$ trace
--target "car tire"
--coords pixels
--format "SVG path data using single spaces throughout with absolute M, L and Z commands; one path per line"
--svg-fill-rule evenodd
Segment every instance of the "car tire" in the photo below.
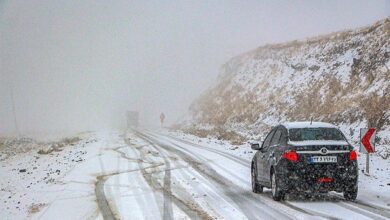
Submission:
M 285 194 L 280 188 L 278 184 L 278 180 L 279 181 L 275 173 L 276 172 L 272 172 L 271 177 L 271 186 L 272 196 L 275 201 L 279 201 L 283 199 Z
M 349 189 L 344 192 L 344 198 L 349 201 L 353 201 L 356 200 L 358 192 L 358 188 L 356 187 L 352 188 L 354 189 Z
M 258 183 L 256 178 L 257 174 L 257 169 L 252 164 L 251 173 L 252 189 L 253 192 L 259 194 L 257 193 L 262 193 L 263 191 L 263 186 L 262 186 Z

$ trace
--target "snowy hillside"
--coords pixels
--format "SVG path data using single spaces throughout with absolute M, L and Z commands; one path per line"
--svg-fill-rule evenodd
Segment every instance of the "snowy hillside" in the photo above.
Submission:
M 272 45 L 266 45 L 249 52 L 233 58 L 222 67 L 220 75 L 214 87 L 208 90 L 191 105 L 190 110 L 192 117 L 184 126 L 185 130 L 201 135 L 213 133 L 239 143 L 246 139 L 262 135 L 269 127 L 288 120 L 317 120 L 334 123 L 340 126 L 347 135 L 357 138 L 359 128 L 368 125 L 381 129 L 382 142 L 389 141 L 390 95 L 390 19 L 388 18 L 370 26 L 351 31 L 340 32 L 305 40 Z

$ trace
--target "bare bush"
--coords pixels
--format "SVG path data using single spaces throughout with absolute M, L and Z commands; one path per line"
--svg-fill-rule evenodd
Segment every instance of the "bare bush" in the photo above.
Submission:
M 81 138 L 79 137 L 68 137 L 70 138 L 65 138 L 60 141 L 62 143 L 66 145 L 71 145 L 75 144 L 80 141 L 81 141 Z
M 383 128 L 382 127 L 386 125 L 390 125 L 390 94 L 387 92 L 381 95 L 379 95 L 375 92 L 373 92 L 365 98 L 360 102 L 360 105 L 363 110 L 363 114 L 366 119 L 368 123 L 368 126 L 376 128 L 379 130 Z

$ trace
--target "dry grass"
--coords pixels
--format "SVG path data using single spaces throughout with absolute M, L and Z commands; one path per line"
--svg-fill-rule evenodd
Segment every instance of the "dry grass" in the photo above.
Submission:
M 30 207 L 29 205 L 28 212 L 30 215 L 40 212 L 42 208 L 46 207 L 48 205 L 44 203 L 42 203 L 34 204 L 36 203 L 32 204 Z
M 62 139 L 62 140 L 59 142 L 64 144 L 67 145 L 73 145 L 79 142 L 80 140 L 81 142 L 81 138 L 76 136 L 77 137 L 71 137 Z
M 184 132 L 203 138 L 212 137 L 216 138 L 219 140 L 225 140 L 229 141 L 232 145 L 239 145 L 243 144 L 246 140 L 246 138 L 239 134 L 233 131 L 230 131 L 226 129 L 219 127 L 208 130 L 204 129 L 200 129 L 193 127 L 189 128 L 183 129 Z
M 37 151 L 38 154 L 49 154 L 53 152 L 55 152 L 62 151 L 64 147 L 68 146 L 72 146 L 76 144 L 82 140 L 82 139 L 76 136 L 77 137 L 71 137 L 65 138 L 60 141 L 46 144 L 46 147 L 43 148 Z
M 5 138 L 0 138 L 0 151 L 5 145 L 4 146 Z

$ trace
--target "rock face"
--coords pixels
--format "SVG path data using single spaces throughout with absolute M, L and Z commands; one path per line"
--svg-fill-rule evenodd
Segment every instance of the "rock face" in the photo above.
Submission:
M 262 46 L 252 51 L 233 58 L 222 67 L 221 73 L 217 80 L 216 84 L 202 95 L 190 105 L 191 119 L 182 126 L 187 129 L 198 130 L 212 130 L 216 128 L 235 132 L 245 137 L 264 132 L 265 128 L 272 126 L 284 121 L 301 120 L 317 120 L 331 122 L 352 129 L 361 126 L 369 125 L 383 130 L 389 128 L 390 107 L 390 19 L 388 18 L 370 26 L 351 31 L 340 32 L 301 41 L 296 41 L 280 44 Z

